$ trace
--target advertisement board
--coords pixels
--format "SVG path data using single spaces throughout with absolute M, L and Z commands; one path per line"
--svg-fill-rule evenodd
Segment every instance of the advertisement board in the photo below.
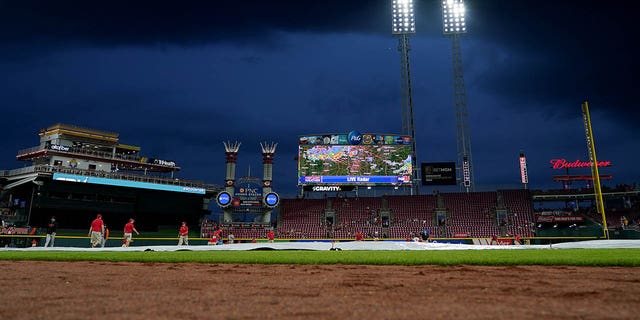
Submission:
M 520 153 L 520 167 L 521 179 L 521 183 L 526 184 L 528 184 L 528 178 L 527 163 L 526 158 L 523 153 Z
M 262 190 L 259 186 L 255 185 L 247 184 L 246 186 L 242 186 L 237 188 L 234 195 L 234 199 L 238 200 L 234 206 L 239 207 L 262 207 L 262 196 L 263 198 Z
M 299 145 L 410 145 L 411 141 L 409 136 L 393 134 L 383 134 L 365 133 L 361 134 L 360 132 L 354 130 L 346 134 L 325 134 L 305 135 L 299 136 L 298 141 Z
M 205 194 L 205 188 L 196 187 L 173 185 L 169 185 L 145 182 L 134 181 L 88 176 L 68 174 L 64 173 L 54 173 L 52 180 L 94 184 L 116 186 L 129 187 L 165 191 L 181 192 L 199 194 Z
M 455 162 L 432 162 L 428 163 L 421 163 L 422 185 L 456 185 L 456 173 Z

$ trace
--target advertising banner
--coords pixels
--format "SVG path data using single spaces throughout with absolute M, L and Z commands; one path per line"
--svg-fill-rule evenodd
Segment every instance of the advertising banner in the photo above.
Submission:
M 181 192 L 199 194 L 205 194 L 205 188 L 187 186 L 169 185 L 145 182 L 105 178 L 89 176 L 76 175 L 61 173 L 53 173 L 53 180 L 83 183 L 106 185 L 128 187 L 165 191 Z
M 541 223 L 574 223 L 583 222 L 584 218 L 581 216 L 555 216 L 543 215 L 540 215 L 536 216 L 536 222 Z
M 422 185 L 456 185 L 456 177 L 455 162 L 433 162 L 429 163 L 421 163 L 422 181 Z

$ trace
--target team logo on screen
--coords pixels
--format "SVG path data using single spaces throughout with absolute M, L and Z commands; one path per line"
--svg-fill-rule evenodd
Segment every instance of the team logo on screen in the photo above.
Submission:
M 362 143 L 362 136 L 359 131 L 353 130 L 355 131 L 351 131 L 348 135 L 348 140 L 351 145 L 358 145 Z
M 373 140 L 372 136 L 370 135 L 372 134 L 364 134 L 363 137 L 363 144 L 369 145 L 372 144 Z

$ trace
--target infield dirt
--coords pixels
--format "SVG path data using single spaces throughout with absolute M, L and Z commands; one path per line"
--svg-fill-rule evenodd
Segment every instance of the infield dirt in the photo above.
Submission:
M 494 267 L 478 266 L 451 266 L 290 265 L 188 264 L 96 262 L 0 261 L 0 304 L 0 319 L 289 319 L 588 319 L 637 319 L 640 308 L 640 268 L 626 268 L 515 266 Z

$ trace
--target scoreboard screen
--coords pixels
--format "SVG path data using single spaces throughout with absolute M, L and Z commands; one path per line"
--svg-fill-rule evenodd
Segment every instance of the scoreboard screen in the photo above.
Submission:
M 317 144 L 299 144 L 298 164 L 298 185 L 398 185 L 411 183 L 412 169 L 411 145 L 406 144 L 371 144 L 349 145 Z

